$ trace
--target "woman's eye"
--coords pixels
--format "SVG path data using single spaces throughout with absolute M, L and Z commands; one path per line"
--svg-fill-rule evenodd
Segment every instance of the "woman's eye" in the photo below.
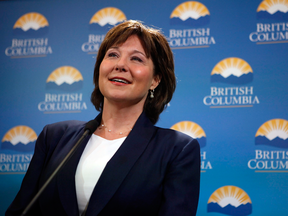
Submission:
M 116 57 L 117 56 L 116 53 L 108 53 L 108 57 Z
M 142 59 L 141 59 L 138 57 L 132 57 L 132 60 L 137 60 L 135 61 L 143 62 Z

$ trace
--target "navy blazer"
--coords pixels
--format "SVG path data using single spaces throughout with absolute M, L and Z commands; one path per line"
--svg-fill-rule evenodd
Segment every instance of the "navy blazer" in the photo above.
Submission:
M 198 141 L 182 133 L 169 129 L 165 129 L 154 126 L 143 112 L 132 129 L 132 130 L 118 150 L 107 164 L 96 185 L 91 196 L 86 214 L 88 216 L 121 216 L 151 216 L 155 215 L 168 216 L 177 216 L 196 215 L 199 195 L 200 171 L 200 150 Z M 25 208 L 40 188 L 74 145 L 84 132 L 85 122 L 75 121 L 66 121 L 45 126 L 36 142 L 34 155 L 23 181 L 19 192 L 7 211 L 5 216 L 20 215 Z M 27 215 L 64 216 L 74 216 L 79 215 L 75 185 L 75 174 L 78 162 L 90 136 L 88 136 L 71 159 L 48 186 Z M 99 125 L 101 121 L 101 113 L 96 118 Z

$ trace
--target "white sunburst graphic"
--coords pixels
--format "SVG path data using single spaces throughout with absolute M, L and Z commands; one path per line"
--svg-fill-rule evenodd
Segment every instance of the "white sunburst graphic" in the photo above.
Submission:
M 242 59 L 233 57 L 231 57 L 223 60 L 218 63 L 217 64 L 213 69 L 210 75 L 219 74 L 223 77 L 226 78 L 232 75 L 239 77 L 243 75 L 244 74 L 252 73 L 253 71 L 251 67 L 247 62 Z
M 173 11 L 170 16 L 170 18 L 177 17 L 181 19 L 183 21 L 187 20 L 189 18 L 196 20 L 207 15 L 210 15 L 209 11 L 206 7 L 206 6 L 199 2 L 195 1 L 187 1 L 189 2 L 185 2 L 177 6 Z
M 125 15 L 122 11 L 117 8 L 112 7 L 108 7 L 100 10 L 94 14 L 90 21 L 90 24 L 94 23 L 98 23 L 102 27 L 108 24 L 113 25 L 117 24 L 119 22 L 123 21 L 127 19 Z
M 270 14 L 272 15 L 279 11 L 283 13 L 287 13 L 288 11 L 288 0 L 265 0 L 261 2 L 257 9 L 257 12 L 262 11 L 266 11 Z
M 30 29 L 37 30 L 46 26 L 49 26 L 49 24 L 47 20 L 43 15 L 39 13 L 32 12 L 24 15 L 19 18 L 14 25 L 13 29 L 17 28 L 21 28 L 23 31 L 27 31 Z
M 235 212 L 237 212 L 237 215 L 246 216 L 251 214 L 252 212 L 252 203 L 250 198 L 248 194 L 242 189 L 238 187 L 229 185 L 228 186 L 224 186 L 220 188 L 213 192 L 208 201 L 208 206 L 207 211 L 210 212 L 216 212 L 228 215 L 236 215 Z
M 2 140 L 2 142 L 8 141 L 9 142 L 14 146 L 18 144 L 18 143 L 22 143 L 26 145 L 30 142 L 32 142 L 36 140 L 37 138 L 37 136 L 33 129 L 27 126 L 25 126 L 19 125 L 21 126 L 17 126 L 9 130 L 4 136 Z
M 188 135 L 195 139 L 197 138 L 206 137 L 206 135 L 202 127 L 197 124 L 193 122 L 187 121 L 182 121 L 172 126 L 171 129 L 173 129 L 179 131 Z
M 278 137 L 284 140 L 288 139 L 288 121 L 283 119 L 273 119 L 266 122 L 262 125 L 260 127 L 257 131 L 256 135 L 254 136 L 264 136 L 271 141 L 277 137 Z
M 231 186 L 225 186 L 216 190 L 210 197 L 208 201 L 208 203 L 215 202 L 213 203 L 218 203 L 222 208 L 230 204 L 231 205 L 235 207 L 239 207 L 242 204 L 251 203 L 251 200 L 247 193 L 240 188 L 239 187 Z
M 64 83 L 66 83 L 70 85 L 81 80 L 83 80 L 83 78 L 81 74 L 76 68 L 69 66 L 64 66 L 58 68 L 51 73 L 47 79 L 46 83 L 50 82 L 54 82 L 59 86 L 63 84 Z

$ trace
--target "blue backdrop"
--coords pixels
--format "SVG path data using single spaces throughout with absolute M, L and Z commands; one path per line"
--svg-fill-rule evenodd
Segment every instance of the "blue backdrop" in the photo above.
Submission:
M 171 1 L 93 0 L 49 1 L 0 1 L 0 74 L 1 103 L 0 150 L 0 215 L 4 215 L 5 211 L 17 193 L 32 156 L 36 138 L 46 124 L 69 119 L 88 120 L 93 119 L 97 114 L 90 101 L 90 95 L 93 89 L 92 76 L 97 51 L 108 29 L 125 19 L 134 19 L 143 21 L 147 25 L 161 28 L 174 52 L 177 87 L 174 97 L 165 111 L 161 114 L 158 126 L 172 128 L 188 134 L 199 140 L 201 147 L 201 185 L 198 215 L 253 215 L 257 216 L 270 215 L 287 215 L 288 211 L 288 87 L 288 1 L 266 0 L 241 0 L 234 1 L 222 0 L 214 1 L 210 0 L 188 1 L 175 0 Z

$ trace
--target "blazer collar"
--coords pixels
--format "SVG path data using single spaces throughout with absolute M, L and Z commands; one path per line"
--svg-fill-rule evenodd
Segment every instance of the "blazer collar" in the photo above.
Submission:
M 145 149 L 154 133 L 156 129 L 151 122 L 146 116 L 144 112 L 143 112 L 138 119 L 135 124 L 132 130 L 118 150 L 115 154 L 107 164 L 102 173 L 94 189 L 90 199 L 86 215 L 98 215 L 112 197 L 123 181 L 137 160 Z

